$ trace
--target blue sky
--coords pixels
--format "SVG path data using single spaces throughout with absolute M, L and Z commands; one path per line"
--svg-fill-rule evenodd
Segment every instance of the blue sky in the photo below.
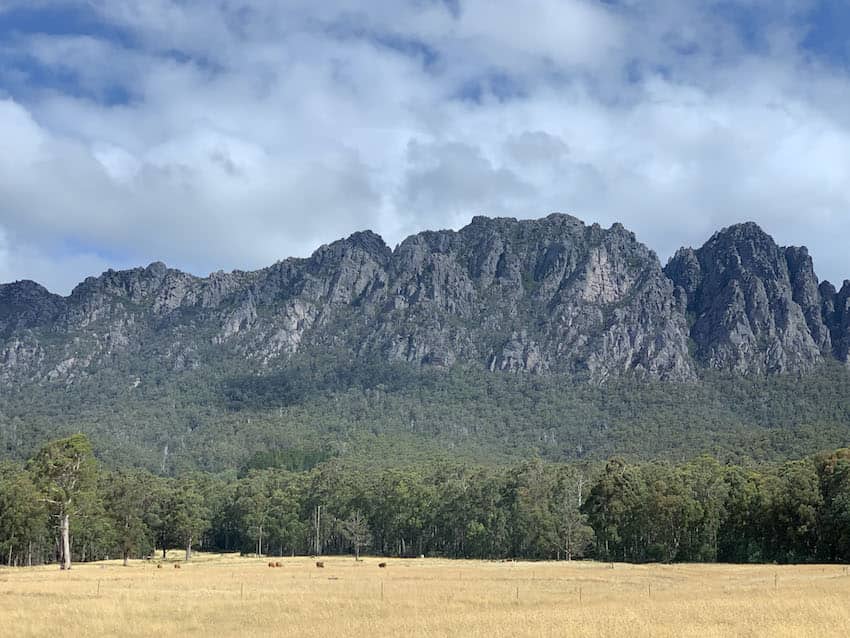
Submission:
M 160 260 L 202 275 L 218 269 L 261 267 L 363 228 L 379 231 L 391 245 L 418 229 L 462 226 L 477 214 L 537 217 L 559 210 L 605 226 L 620 220 L 665 259 L 680 245 L 699 245 L 721 226 L 754 219 L 784 244 L 807 244 L 821 278 L 850 278 L 845 245 L 850 223 L 850 3 L 779 0 L 529 0 L 519 3 L 502 0 L 345 0 L 266 2 L 255 0 L 0 0 L 0 282 L 30 277 L 63 294 L 88 274 Z

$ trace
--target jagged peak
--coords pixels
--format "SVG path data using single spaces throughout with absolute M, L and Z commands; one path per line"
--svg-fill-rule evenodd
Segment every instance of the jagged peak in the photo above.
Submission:
M 818 289 L 822 297 L 826 298 L 833 297 L 837 294 L 837 290 L 835 286 L 828 280 L 823 280 L 819 285 Z
M 354 250 L 363 251 L 381 263 L 387 263 L 393 252 L 380 235 L 370 230 L 364 230 L 353 233 L 347 237 L 322 245 L 311 254 L 310 261 L 321 263 L 328 259 L 336 259 Z
M 676 251 L 668 260 L 668 265 L 673 262 L 684 260 L 692 261 L 696 260 L 696 250 L 692 247 L 679 247 Z
M 557 212 L 553 212 L 542 218 L 518 219 L 514 217 L 492 217 L 484 215 L 477 215 L 473 217 L 470 223 L 460 229 L 460 232 L 482 227 L 494 228 L 503 227 L 538 226 L 550 226 L 555 225 L 562 226 L 566 225 L 586 228 L 586 223 L 574 216 L 569 214 Z
M 794 257 L 798 259 L 811 259 L 809 251 L 807 247 L 803 245 L 804 246 L 789 246 L 785 247 L 786 254 Z
M 382 236 L 371 230 L 370 229 L 354 232 L 341 242 L 363 249 L 370 253 L 384 256 L 388 256 L 391 250 L 384 240 Z
M 787 252 L 775 242 L 772 236 L 767 233 L 755 222 L 746 222 L 727 227 L 715 233 L 696 253 L 704 269 L 708 266 L 731 270 L 737 272 L 750 272 L 764 279 L 789 279 Z
M 110 268 L 97 277 L 89 277 L 72 289 L 69 298 L 78 298 L 95 293 L 107 293 L 125 297 L 138 301 L 148 297 L 160 289 L 167 280 L 177 278 L 195 281 L 205 281 L 203 279 L 180 270 L 170 268 L 164 263 L 160 261 L 155 261 L 144 267 L 139 266 L 132 268 L 117 270 Z
M 143 270 L 147 273 L 159 276 L 165 275 L 169 270 L 169 269 L 165 263 L 161 261 L 153 261 Z
M 552 212 L 544 217 L 533 219 L 520 219 L 509 217 L 474 216 L 469 223 L 458 231 L 448 230 L 427 230 L 408 236 L 392 250 L 380 235 L 370 230 L 362 230 L 317 249 L 310 258 L 290 258 L 278 263 L 294 266 L 317 257 L 329 249 L 336 250 L 360 249 L 375 257 L 383 264 L 395 254 L 417 245 L 427 245 L 428 249 L 440 252 L 448 248 L 457 236 L 489 228 L 495 232 L 524 228 L 560 230 L 571 233 L 582 231 L 590 234 L 594 241 L 609 237 L 623 237 L 638 242 L 634 234 L 618 221 L 606 229 L 595 223 L 589 225 L 571 214 Z M 779 247 L 770 235 L 756 222 L 748 221 L 728 226 L 714 233 L 702 247 L 697 249 L 686 247 L 680 248 L 668 261 L 665 270 L 669 276 L 671 264 L 685 260 L 692 263 L 701 261 L 708 247 L 733 246 L 745 264 L 753 255 L 760 261 L 782 255 L 807 269 L 811 258 L 806 247 Z M 74 288 L 70 297 L 93 289 L 107 281 L 115 283 L 128 277 L 156 278 L 161 279 L 168 275 L 192 278 L 200 282 L 230 276 L 220 271 L 203 278 L 171 268 L 161 261 L 154 261 L 147 266 L 123 270 L 108 270 L 97 277 L 88 277 Z M 29 286 L 35 295 L 53 294 L 36 282 L 24 280 L 0 285 L 0 290 L 10 290 L 8 286 L 17 286 L 19 290 L 25 290 Z M 274 266 L 254 271 L 234 270 L 231 275 L 249 275 L 253 272 L 266 271 Z M 844 290 L 850 295 L 850 283 L 845 282 Z M 742 242 L 746 242 L 751 248 L 741 249 Z
M 32 280 L 20 280 L 0 285 L 0 332 L 11 326 L 24 327 L 35 318 L 40 316 L 50 318 L 61 309 L 64 299 L 59 295 L 50 292 L 43 286 Z M 11 320 L 11 324 L 6 322 Z
M 0 296 L 4 296 L 18 294 L 30 296 L 59 297 L 37 282 L 27 279 L 24 279 L 4 284 L 0 284 Z
M 731 225 L 723 228 L 712 235 L 706 244 L 728 242 L 736 243 L 744 241 L 768 243 L 776 247 L 776 241 L 757 223 L 753 221 L 749 221 Z

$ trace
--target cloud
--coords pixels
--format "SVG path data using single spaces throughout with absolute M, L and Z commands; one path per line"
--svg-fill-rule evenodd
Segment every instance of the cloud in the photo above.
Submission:
M 362 228 L 374 228 L 392 244 L 418 229 L 464 225 L 475 213 L 536 217 L 558 210 L 605 224 L 622 221 L 665 259 L 681 244 L 700 244 L 719 226 L 754 218 L 783 243 L 808 244 L 820 275 L 848 277 L 842 239 L 850 230 L 848 74 L 841 59 L 810 43 L 823 29 L 817 2 L 776 3 L 765 0 L 647 1 L 532 0 L 522 6 L 502 0 L 292 2 L 169 0 L 64 0 L 51 3 L 0 3 L 0 231 L 0 279 L 32 277 L 61 292 L 98 269 L 160 260 L 201 274 L 220 268 L 256 268 L 291 255 L 306 255 L 318 245 Z

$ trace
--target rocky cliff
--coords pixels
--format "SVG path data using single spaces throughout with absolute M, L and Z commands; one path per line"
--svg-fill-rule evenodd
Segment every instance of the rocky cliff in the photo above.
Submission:
M 699 365 L 745 373 L 778 373 L 809 370 L 832 354 L 831 335 L 824 320 L 821 295 L 811 260 L 805 248 L 780 248 L 758 225 L 747 223 L 730 227 L 717 233 L 700 249 L 680 249 L 664 269 L 684 298 L 690 321 L 690 336 L 695 345 L 694 356 Z
M 782 248 L 753 223 L 718 231 L 701 249 L 681 249 L 663 270 L 657 256 L 618 223 L 606 230 L 557 213 L 543 219 L 526 221 L 477 217 L 461 231 L 424 232 L 408 238 L 392 251 L 377 234 L 365 231 L 322 247 L 307 259 L 289 259 L 255 272 L 216 273 L 202 279 L 159 264 L 87 278 L 66 297 L 55 296 L 36 283 L 24 281 L 0 286 L 0 384 L 53 381 L 69 383 L 106 365 L 179 370 L 214 364 L 222 358 L 237 357 L 259 370 L 281 367 L 292 356 L 332 351 L 351 360 L 403 361 L 419 366 L 448 367 L 462 362 L 492 370 L 574 374 L 597 381 L 625 375 L 688 382 L 705 366 L 755 375 L 809 370 L 827 358 L 850 360 L 850 282 L 837 292 L 829 282 L 819 283 L 805 248 Z

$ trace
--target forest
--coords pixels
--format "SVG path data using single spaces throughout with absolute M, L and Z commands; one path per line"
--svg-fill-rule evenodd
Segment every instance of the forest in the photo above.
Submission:
M 850 560 L 850 448 L 792 461 L 739 465 L 702 455 L 686 462 L 629 462 L 618 456 L 603 462 L 553 463 L 536 458 L 504 464 L 432 462 L 402 467 L 366 467 L 352 460 L 320 457 L 310 469 L 288 470 L 294 460 L 285 454 L 260 456 L 238 473 L 187 473 L 169 478 L 140 469 L 113 469 L 100 465 L 85 434 L 47 442 L 26 461 L 0 463 L 0 561 L 8 565 L 57 564 L 70 569 L 72 562 L 116 558 L 142 558 L 170 548 L 182 548 L 188 561 L 193 549 L 263 555 L 369 554 L 404 557 L 429 556 L 493 559 L 582 559 L 636 562 L 834 562 Z
M 274 454 L 290 456 L 289 470 L 307 469 L 320 461 L 334 456 L 374 467 L 431 463 L 513 464 L 535 456 L 553 462 L 600 462 L 622 453 L 631 461 L 661 459 L 680 462 L 706 453 L 725 463 L 784 461 L 850 445 L 850 375 L 840 364 L 825 365 L 808 375 L 745 376 L 703 371 L 699 383 L 665 383 L 631 378 L 613 379 L 601 385 L 564 375 L 535 375 L 485 371 L 458 365 L 443 371 L 349 359 L 342 355 L 295 359 L 276 372 L 259 373 L 247 364 L 224 358 L 190 371 L 170 372 L 153 365 L 116 363 L 70 383 L 35 383 L 4 391 L 0 407 L 0 458 L 20 462 L 32 456 L 46 441 L 80 432 L 89 436 L 98 457 L 111 469 L 134 467 L 174 477 L 196 471 L 219 473 L 246 469 L 259 456 Z

